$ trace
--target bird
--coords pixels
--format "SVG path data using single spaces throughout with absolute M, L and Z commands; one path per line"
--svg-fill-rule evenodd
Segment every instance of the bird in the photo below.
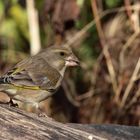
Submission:
M 67 67 L 78 66 L 80 64 L 79 60 L 72 51 L 72 49 L 71 48 L 64 45 L 52 45 L 43 50 L 37 54 L 33 56 L 27 57 L 29 58 L 24 59 L 18 63 L 12 68 L 5 73 L 5 74 L 0 77 L 0 91 L 5 93 L 10 97 L 10 101 L 9 102 L 13 105 L 13 100 L 21 102 L 26 104 L 30 104 L 33 108 L 34 107 L 36 111 L 40 113 L 39 103 L 45 100 L 54 94 L 61 85 L 65 72 L 67 68 Z

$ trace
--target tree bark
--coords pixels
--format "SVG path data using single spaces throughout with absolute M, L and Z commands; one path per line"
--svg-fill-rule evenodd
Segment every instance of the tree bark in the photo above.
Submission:
M 116 125 L 98 125 L 86 124 L 88 125 L 80 124 L 65 124 L 58 122 L 57 122 L 50 118 L 44 117 L 39 117 L 35 114 L 31 113 L 28 113 L 19 109 L 15 107 L 11 107 L 7 105 L 3 105 L 0 105 L 0 140 L 52 140 L 118 140 L 116 139 L 121 140 L 125 139 L 129 140 L 139 140 L 140 138 L 140 129 L 139 127 L 135 127 Z

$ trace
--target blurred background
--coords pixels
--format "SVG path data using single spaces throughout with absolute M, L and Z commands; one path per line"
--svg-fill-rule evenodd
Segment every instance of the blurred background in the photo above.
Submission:
M 70 44 L 75 53 L 79 58 L 81 62 L 81 67 L 67 70 L 64 80 L 61 87 L 55 95 L 40 104 L 42 108 L 48 115 L 61 122 L 88 123 L 102 124 L 109 123 L 132 125 L 140 126 L 140 43 L 140 0 L 0 0 L 0 74 L 5 73 L 8 69 L 21 60 L 31 55 L 38 53 L 41 49 L 45 48 L 49 45 L 54 44 L 60 45 L 65 43 Z M 7 97 L 1 93 L 0 98 L 2 100 Z M 33 110 L 27 107 L 28 112 Z

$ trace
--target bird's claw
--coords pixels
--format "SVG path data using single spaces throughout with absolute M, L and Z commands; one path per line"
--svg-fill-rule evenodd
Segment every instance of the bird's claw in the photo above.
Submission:
M 8 103 L 9 106 L 12 107 L 18 107 L 18 104 L 13 102 L 11 99 Z
M 54 120 L 53 119 L 49 117 L 46 113 L 42 112 L 40 113 L 38 113 L 38 117 L 41 117 L 46 118 L 50 120 Z

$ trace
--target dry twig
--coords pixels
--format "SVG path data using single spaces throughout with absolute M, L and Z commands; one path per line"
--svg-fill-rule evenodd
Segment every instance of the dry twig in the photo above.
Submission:
M 128 109 L 134 104 L 138 101 L 137 100 L 140 96 L 140 87 L 136 92 L 134 96 L 133 96 L 131 100 L 128 104 L 128 106 L 127 104 L 125 108 Z
M 133 31 L 136 31 L 134 26 L 134 22 L 132 18 L 132 10 L 129 8 L 131 7 L 130 0 L 124 0 L 127 14 L 128 16 L 133 29 L 135 30 Z
M 136 32 L 130 36 L 126 43 L 121 47 L 122 49 L 120 53 L 119 59 L 120 63 L 120 69 L 121 73 L 122 73 L 124 65 L 124 55 L 126 51 L 131 45 L 135 40 L 137 36 L 138 36 L 140 32 L 138 32 L 140 31 Z M 118 86 L 117 92 L 116 92 L 115 96 L 115 100 L 118 104 L 119 103 L 119 99 L 122 87 L 123 86 L 121 82 Z
M 30 51 L 31 55 L 35 55 L 36 54 L 40 51 L 41 47 L 39 32 L 38 16 L 38 13 L 36 9 L 35 10 L 35 5 L 34 0 L 26 0 L 27 6 L 28 21 L 29 25 L 30 41 L 31 48 Z
M 129 95 L 132 88 L 136 79 L 137 79 L 137 76 L 139 72 L 140 68 L 140 58 L 139 58 L 133 73 L 130 79 L 125 91 L 123 96 L 122 99 L 120 106 L 122 108 L 123 108 Z
M 95 16 L 95 20 L 99 36 L 101 43 L 103 47 L 103 53 L 106 59 L 107 66 L 110 76 L 114 92 L 115 93 L 117 89 L 117 84 L 115 71 L 113 66 L 110 54 L 108 50 L 108 46 L 106 41 L 105 38 L 101 25 L 100 21 L 98 21 L 100 20 L 96 21 L 96 18 L 99 19 L 98 8 L 97 10 L 96 0 L 91 0 L 92 7 L 94 18 Z
M 72 104 L 77 107 L 81 106 L 80 105 L 80 104 L 81 103 L 76 100 L 75 99 L 72 95 L 73 91 L 71 91 L 75 89 L 71 83 L 71 86 L 70 87 L 72 88 L 67 87 L 69 86 L 68 83 L 69 82 L 70 82 L 69 85 L 71 82 L 69 78 L 68 82 L 64 81 L 62 84 L 64 90 L 67 98 L 70 102 Z
M 91 77 L 91 82 L 90 80 L 91 84 L 90 89 L 85 93 L 82 94 L 76 97 L 76 100 L 81 101 L 79 100 L 83 100 L 89 98 L 93 96 L 95 92 L 95 86 L 98 75 L 100 63 L 103 57 L 103 53 L 101 53 L 97 59 L 96 63 L 94 64 L 93 71 L 93 75 L 95 75 Z
M 130 46 L 134 41 L 138 35 L 139 35 L 140 31 L 138 31 L 136 32 L 130 36 L 128 40 L 122 47 L 122 51 L 120 53 L 120 59 L 119 57 L 120 61 L 120 68 L 122 71 L 124 64 L 124 57 L 125 51 L 129 48 L 127 47 L 131 47 Z
M 106 10 L 101 13 L 99 13 L 98 17 L 95 17 L 94 20 L 93 20 L 89 23 L 82 29 L 77 33 L 70 39 L 69 38 L 68 42 L 66 42 L 65 46 L 66 44 L 66 46 L 70 46 L 74 43 L 80 38 L 84 35 L 85 35 L 85 34 L 91 27 L 95 25 L 97 21 L 98 21 L 104 17 L 109 14 L 118 12 L 122 12 L 126 11 L 126 9 L 126 7 L 120 7 L 122 8 L 118 8 L 110 9 Z M 131 6 L 128 8 L 127 9 L 132 10 L 136 9 L 135 10 L 135 11 L 139 11 L 140 9 L 140 4 L 132 6 Z

